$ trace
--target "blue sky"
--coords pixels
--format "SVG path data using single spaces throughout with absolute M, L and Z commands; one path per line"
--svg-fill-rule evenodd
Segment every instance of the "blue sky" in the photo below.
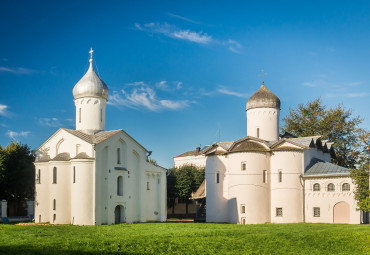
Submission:
M 280 98 L 282 103 L 281 117 L 285 116 L 290 108 L 320 97 L 328 107 L 342 104 L 364 119 L 362 127 L 369 129 L 370 123 L 370 1 L 156 1 L 4 1 L 0 2 L 0 144 L 5 146 L 13 139 L 37 148 L 60 127 L 74 128 L 75 114 L 72 89 L 88 68 L 89 48 L 93 47 L 95 69 L 110 89 L 106 126 L 107 130 L 123 129 L 149 150 L 153 151 L 152 157 L 165 167 L 172 167 L 172 157 L 201 145 L 211 144 L 219 140 L 230 141 L 246 136 L 245 102 L 261 86 L 261 70 L 268 74 L 264 77 L 266 86 Z

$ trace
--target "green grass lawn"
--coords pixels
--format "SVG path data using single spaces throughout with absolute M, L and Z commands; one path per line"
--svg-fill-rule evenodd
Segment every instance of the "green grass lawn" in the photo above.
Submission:
M 112 253 L 135 254 L 370 254 L 370 225 L 300 224 L 275 224 L 253 225 L 242 225 L 199 223 L 141 223 L 139 224 L 130 224 L 95 226 L 50 225 L 44 226 L 33 225 L 29 226 L 23 226 L 0 224 L 0 254 L 101 254 Z

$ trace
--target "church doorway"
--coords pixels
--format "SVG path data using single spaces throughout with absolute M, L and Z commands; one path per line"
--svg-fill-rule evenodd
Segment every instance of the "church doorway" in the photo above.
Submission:
M 340 202 L 336 204 L 335 205 L 333 209 L 333 223 L 350 223 L 350 207 L 348 203 L 344 202 Z
M 119 224 L 125 222 L 124 207 L 121 205 L 117 205 L 115 208 L 114 212 L 115 216 L 115 224 Z

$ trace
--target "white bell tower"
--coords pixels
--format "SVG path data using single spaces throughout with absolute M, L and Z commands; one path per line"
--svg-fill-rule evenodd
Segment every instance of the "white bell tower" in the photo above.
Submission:
M 93 66 L 93 51 L 91 48 L 90 52 L 90 60 L 89 58 L 90 65 L 88 70 L 86 73 L 74 87 L 73 90 L 74 99 L 76 110 L 76 130 L 80 130 L 90 135 L 105 130 L 105 113 L 108 95 L 109 91 L 107 86 L 100 78 L 95 72 Z
M 263 81 L 260 89 L 250 97 L 246 104 L 247 126 L 247 136 L 256 137 L 268 141 L 277 141 L 279 138 L 279 126 L 280 104 L 280 100 L 277 96 L 267 89 Z

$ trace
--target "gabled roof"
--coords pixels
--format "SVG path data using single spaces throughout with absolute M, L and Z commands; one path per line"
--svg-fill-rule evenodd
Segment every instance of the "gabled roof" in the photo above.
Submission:
M 322 136 L 310 136 L 306 137 L 291 138 L 287 138 L 288 141 L 295 142 L 297 144 L 299 144 L 306 147 L 311 147 L 309 146 L 313 143 L 311 142 L 316 143 L 316 140 L 320 138 Z
M 350 174 L 350 170 L 347 168 L 343 167 L 327 162 L 314 158 L 313 158 L 310 163 L 310 164 L 304 174 L 305 177 L 315 177 L 336 176 L 340 175 L 347 176 Z
M 268 151 L 269 149 L 269 144 L 264 140 L 257 138 L 249 136 L 242 138 L 234 142 L 228 150 L 229 152 L 233 152 L 252 151 Z
M 57 154 L 53 159 L 49 160 L 51 161 L 69 161 L 71 158 L 69 153 L 68 152 L 64 152 L 62 153 Z
M 106 140 L 114 135 L 119 133 L 122 132 L 130 138 L 145 151 L 149 151 L 139 143 L 127 133 L 123 130 L 102 131 L 99 132 L 93 135 L 89 135 L 79 130 L 61 128 L 58 130 L 46 141 L 36 150 L 38 150 L 58 133 L 63 130 L 84 141 L 91 144 L 98 144 L 105 141 Z
M 204 180 L 199 187 L 196 192 L 192 193 L 191 195 L 191 199 L 198 199 L 205 198 L 206 196 L 206 180 Z

